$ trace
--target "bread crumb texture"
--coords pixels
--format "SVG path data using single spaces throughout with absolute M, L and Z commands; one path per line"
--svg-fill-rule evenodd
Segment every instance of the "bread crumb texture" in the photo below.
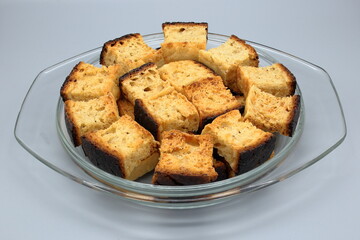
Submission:
M 98 98 L 87 101 L 82 101 L 66 100 L 64 106 L 65 118 L 68 130 L 76 147 L 81 144 L 81 137 L 89 132 L 94 131 L 108 127 L 111 123 L 117 120 L 119 116 L 115 99 L 111 93 L 107 94 Z
M 62 85 L 60 93 L 64 101 L 71 99 L 72 100 L 77 100 L 84 101 L 99 97 L 105 95 L 110 91 L 117 100 L 120 96 L 120 91 L 118 85 L 118 80 L 122 72 L 119 65 L 115 65 L 110 67 L 97 67 L 91 64 L 83 62 L 79 62 L 73 69 Z
M 249 91 L 246 101 L 244 117 L 250 121 L 255 125 L 260 128 L 266 131 L 274 132 L 278 132 L 283 135 L 288 136 L 292 136 L 294 130 L 299 117 L 300 101 L 300 96 L 296 95 L 285 97 L 277 97 L 271 94 L 265 92 L 255 86 L 252 86 Z
M 176 130 L 163 132 L 160 150 L 160 159 L 155 169 L 155 173 L 153 177 L 153 183 L 158 184 L 162 184 L 162 178 L 171 179 L 173 185 L 189 185 L 210 182 L 216 180 L 217 176 L 214 166 L 214 160 L 212 156 L 213 150 L 213 144 L 211 136 L 205 135 L 197 135 L 189 134 Z
M 142 65 L 150 59 L 156 59 L 155 55 L 157 54 L 155 49 L 152 48 L 145 43 L 141 34 L 137 33 L 128 34 L 116 39 L 106 42 L 103 46 L 102 51 L 100 57 L 100 64 L 107 66 L 117 64 L 121 65 L 124 73 L 129 71 Z
M 180 130 L 186 132 L 193 132 L 197 131 L 199 124 L 199 115 L 197 110 L 193 104 L 187 100 L 185 96 L 178 92 L 174 90 L 172 92 L 147 99 L 146 99 L 141 102 L 141 106 L 148 116 L 155 122 L 158 127 L 156 135 L 156 138 L 159 139 L 162 132 L 174 129 Z M 146 119 L 142 119 L 142 116 L 135 115 L 135 119 L 145 124 L 142 125 L 147 126 Z
M 128 99 L 134 106 L 136 98 L 143 100 L 154 96 L 172 91 L 173 89 L 169 83 L 161 79 L 157 66 L 153 63 L 148 63 L 143 65 L 138 68 L 134 69 L 121 77 L 120 78 L 120 84 L 122 92 L 127 100 Z
M 183 60 L 181 61 L 177 61 L 166 64 L 160 68 L 159 67 L 159 72 L 162 79 L 169 82 L 177 91 L 183 93 L 183 87 L 204 78 L 213 77 L 217 76 L 214 71 L 202 64 L 196 61 L 192 60 Z
M 248 94 L 250 87 L 254 85 L 266 92 L 270 93 L 275 96 L 281 97 L 293 95 L 295 91 L 296 85 L 296 80 L 293 74 L 283 65 L 279 63 L 274 64 L 269 66 L 264 67 L 238 66 L 237 81 L 239 89 L 243 92 L 245 96 Z

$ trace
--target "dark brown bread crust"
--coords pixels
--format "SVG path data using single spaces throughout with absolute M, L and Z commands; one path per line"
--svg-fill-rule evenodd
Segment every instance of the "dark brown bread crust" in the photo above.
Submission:
M 82 137 L 82 148 L 85 154 L 94 165 L 103 170 L 116 176 L 124 177 L 123 170 L 122 172 L 122 167 L 118 158 L 106 152 L 99 148 L 95 145 L 88 139 L 86 137 Z
M 230 178 L 235 176 L 234 172 L 231 168 L 231 167 L 227 161 L 226 161 L 224 157 L 223 157 L 218 154 L 218 151 L 215 147 L 213 150 L 213 157 L 216 161 L 216 163 L 220 162 L 224 163 L 225 169 L 226 170 L 225 175 L 226 176 L 225 179 Z M 223 173 L 219 173 L 217 169 L 216 171 L 217 171 L 219 176 L 218 177 L 217 181 L 219 180 L 220 174 L 224 174 Z M 214 166 L 216 169 L 216 164 Z
M 134 37 L 138 37 L 141 35 L 138 33 L 130 33 L 132 34 L 127 34 L 121 37 L 111 40 L 108 41 L 104 43 L 100 56 L 100 63 L 101 65 L 105 65 L 104 59 L 106 52 L 107 54 L 107 49 L 109 46 L 113 46 L 118 42 L 120 42 L 120 44 L 122 44 L 121 42 L 127 40 Z
M 149 62 L 149 63 L 144 64 L 137 68 L 133 69 L 126 73 L 122 76 L 119 79 L 119 85 L 121 86 L 122 81 L 126 80 L 126 79 L 134 77 L 134 76 L 139 74 L 144 71 L 155 66 L 156 68 L 156 64 L 154 63 Z
M 81 141 L 79 137 L 79 131 L 78 133 L 77 129 L 73 123 L 73 121 L 66 111 L 66 106 L 65 108 L 65 113 L 64 115 L 65 119 L 65 123 L 67 131 L 75 147 L 79 146 L 81 143 Z
M 292 137 L 293 134 L 297 125 L 300 114 L 301 104 L 301 99 L 299 95 L 294 95 L 294 107 L 291 113 L 290 120 L 287 127 L 288 131 L 287 135 L 290 137 Z
M 140 99 L 136 99 L 135 101 L 134 110 L 135 121 L 137 122 L 151 133 L 157 141 L 160 137 L 159 130 L 159 125 L 156 121 L 147 110 L 143 103 L 144 102 Z
M 218 176 L 216 180 L 216 181 L 220 181 L 228 178 L 228 171 L 226 165 L 223 161 L 215 161 L 214 166 L 216 173 L 217 171 Z
M 184 25 L 189 26 L 204 26 L 206 28 L 206 32 L 208 32 L 208 23 L 204 22 L 166 22 L 162 24 L 162 29 L 165 30 L 163 29 L 167 26 L 175 26 L 180 25 L 180 26 Z
M 238 168 L 238 170 L 237 175 L 242 174 L 251 170 L 255 168 L 263 163 L 270 158 L 270 157 L 274 150 L 276 141 L 276 137 L 273 133 L 267 140 L 260 145 L 252 149 L 250 149 L 241 153 L 239 157 Z
M 171 174 L 160 172 L 155 172 L 153 178 L 153 184 L 158 185 L 182 186 L 185 185 L 194 185 L 208 183 L 210 182 L 210 177 L 206 175 L 200 175 L 196 176 L 192 175 L 174 174 Z

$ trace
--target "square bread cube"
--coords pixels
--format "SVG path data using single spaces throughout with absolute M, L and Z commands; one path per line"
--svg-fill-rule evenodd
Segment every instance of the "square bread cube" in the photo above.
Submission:
M 121 65 L 124 72 L 125 73 L 146 63 L 149 59 L 153 58 L 157 51 L 149 46 L 145 43 L 141 34 L 137 33 L 128 34 L 110 41 L 104 43 L 101 53 L 100 58 L 100 64 L 107 66 L 117 64 Z
M 238 66 L 237 73 L 237 83 L 239 88 L 244 95 L 247 96 L 249 90 L 252 85 L 254 85 L 264 91 L 272 94 L 279 97 L 289 96 L 294 94 L 296 87 L 296 80 L 294 75 L 283 65 L 279 63 L 274 64 L 269 66 L 264 67 Z
M 249 66 L 253 66 L 257 67 L 259 63 L 258 56 L 254 48 L 248 44 L 246 44 L 244 40 L 240 39 L 236 36 L 232 35 L 226 42 L 215 48 L 207 50 L 199 50 L 199 61 L 215 71 L 215 72 L 221 76 L 224 81 L 225 85 L 230 88 L 233 92 L 237 93 L 241 93 L 241 92 L 237 85 L 237 67 L 240 65 Z
M 205 78 L 197 81 L 189 85 L 183 87 L 184 94 L 192 104 L 194 104 L 199 113 L 200 119 L 199 131 L 207 124 L 210 123 L 213 119 L 222 114 L 231 110 L 243 108 L 243 104 L 241 100 L 233 96 L 229 89 L 224 86 L 222 79 L 218 76 L 210 78 Z
M 138 68 L 132 70 L 121 77 L 119 81 L 121 90 L 124 95 L 124 97 L 128 100 L 134 105 L 136 99 L 144 99 L 161 94 L 164 92 L 169 92 L 173 91 L 173 87 L 168 83 L 161 78 L 157 69 L 157 66 L 153 63 L 148 63 L 143 65 Z
M 218 76 L 213 70 L 198 62 L 193 60 L 184 60 L 180 61 L 177 61 L 166 64 L 159 68 L 159 71 L 161 78 L 168 82 L 179 92 L 183 93 L 183 86 L 185 86 L 204 78 L 210 77 L 214 77 Z
M 206 50 L 208 27 L 207 23 L 181 22 L 167 22 L 162 24 L 162 27 L 164 35 L 164 41 L 161 45 L 161 47 L 165 63 L 182 60 L 198 60 L 198 56 L 199 50 Z
M 194 105 L 186 99 L 186 97 L 174 90 L 172 92 L 147 99 L 136 99 L 134 110 L 135 120 L 138 122 L 154 135 L 155 139 L 160 140 L 161 134 L 162 132 L 174 129 L 180 130 L 186 132 L 194 132 L 198 130 L 199 122 L 199 115 Z
M 153 170 L 159 159 L 158 144 L 150 133 L 127 115 L 124 115 L 108 127 L 108 128 L 94 132 L 87 133 L 83 138 L 82 143 L 82 147 L 86 155 L 94 165 L 107 172 L 120 177 L 130 180 L 135 180 L 147 173 Z
M 175 130 L 163 132 L 160 148 L 160 157 L 159 162 L 155 168 L 153 179 L 152 178 L 153 184 L 162 185 L 190 185 L 207 183 L 215 181 L 218 175 L 215 170 L 214 165 L 214 160 L 212 156 L 213 150 L 213 144 L 211 136 L 205 135 L 194 135 Z
M 245 108 L 244 117 L 250 121 L 256 126 L 266 131 L 273 132 L 278 132 L 283 135 L 291 137 L 296 127 L 298 121 L 300 110 L 300 96 L 296 95 L 285 97 L 277 97 L 269 93 L 263 91 L 257 87 L 253 85 L 250 89 L 246 101 Z
M 79 101 L 69 100 L 65 101 L 64 105 L 65 119 L 66 126 L 70 136 L 75 146 L 79 146 L 81 143 L 81 137 L 87 133 L 93 131 L 106 128 L 112 123 L 118 119 L 119 117 L 116 101 L 112 94 L 108 93 L 109 94 L 87 101 Z
M 275 135 L 264 131 L 254 126 L 251 122 L 244 120 L 241 116 L 239 111 L 233 110 L 218 117 L 210 124 L 206 125 L 201 134 L 208 134 L 213 137 L 214 147 L 219 155 L 225 159 L 235 174 L 241 174 L 251 170 L 259 165 L 269 159 L 275 147 Z
M 110 91 L 117 100 L 120 96 L 120 90 L 118 86 L 118 80 L 122 73 L 120 66 L 116 65 L 109 67 L 104 66 L 100 68 L 90 64 L 83 62 L 79 62 L 72 70 L 70 74 L 68 75 L 61 88 L 60 93 L 63 101 L 69 100 L 73 100 L 84 101 L 99 97 L 105 95 Z

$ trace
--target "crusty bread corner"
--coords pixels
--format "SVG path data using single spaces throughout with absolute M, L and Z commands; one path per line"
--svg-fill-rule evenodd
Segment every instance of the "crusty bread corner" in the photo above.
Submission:
M 71 139 L 75 146 L 79 146 L 81 143 L 81 137 L 87 133 L 93 131 L 106 128 L 112 123 L 118 119 L 119 117 L 116 101 L 112 94 L 108 92 L 108 94 L 95 99 L 90 100 L 86 101 L 79 101 L 69 100 L 65 101 L 64 106 L 65 123 Z
M 271 133 L 263 131 L 255 126 L 250 122 L 242 118 L 239 111 L 233 110 L 218 117 L 210 124 L 206 125 L 201 134 L 210 134 L 213 138 L 214 146 L 217 150 L 217 153 L 225 159 L 236 174 L 241 174 L 251 170 L 268 159 L 275 148 L 275 135 Z
M 128 34 L 110 41 L 104 43 L 100 56 L 100 64 L 107 66 L 116 64 L 120 64 L 125 72 L 127 72 L 144 64 L 145 64 L 148 59 L 149 58 L 156 53 L 156 50 L 152 48 L 145 43 L 141 34 L 137 33 L 131 33 L 133 34 Z
M 88 133 L 83 137 L 83 145 L 82 145 L 84 152 L 93 163 L 101 169 L 110 173 L 124 178 L 130 180 L 135 180 L 150 171 L 153 170 L 158 161 L 159 154 L 158 151 L 158 142 L 156 142 L 151 134 L 127 115 L 121 116 L 121 117 L 107 128 L 102 130 Z
M 118 79 L 122 72 L 119 65 L 115 65 L 111 67 L 97 67 L 91 64 L 86 63 L 81 61 L 74 67 L 70 73 L 66 78 L 60 90 L 60 94 L 63 100 L 63 101 L 70 100 L 84 101 L 96 98 L 105 95 L 110 91 L 117 100 L 120 96 L 120 90 L 118 86 Z
M 254 85 L 264 91 L 272 94 L 275 96 L 281 97 L 290 96 L 294 94 L 296 87 L 296 78 L 284 65 L 279 63 L 276 63 L 269 66 L 263 67 L 242 66 L 238 66 L 237 71 L 237 83 L 239 88 L 244 94 L 246 96 L 251 86 Z
M 211 136 L 205 135 L 197 135 L 189 134 L 176 130 L 163 132 L 160 150 L 160 158 L 159 162 L 155 168 L 154 174 L 152 180 L 154 184 L 161 185 L 190 185 L 207 183 L 217 180 L 218 175 L 214 167 L 214 160 L 212 156 L 213 150 L 213 144 Z
M 232 34 L 229 39 L 224 43 L 217 47 L 207 50 L 199 50 L 199 61 L 207 66 L 212 69 L 223 78 L 225 85 L 230 88 L 233 92 L 237 93 L 241 93 L 241 92 L 237 85 L 237 66 L 240 65 L 249 66 L 253 66 L 257 67 L 259 63 L 258 55 L 256 51 L 252 46 L 248 44 L 243 40 Z
M 182 22 L 167 22 L 162 24 L 162 27 L 164 35 L 164 41 L 161 45 L 163 56 L 165 63 L 181 60 L 198 60 L 198 54 L 200 49 L 206 49 L 208 29 L 208 23 Z
M 266 131 L 274 132 L 278 132 L 283 135 L 291 137 L 295 130 L 298 120 L 300 112 L 300 107 L 301 103 L 299 95 L 294 95 L 286 97 L 277 97 L 269 93 L 267 93 L 255 86 L 251 86 L 246 101 L 244 117 L 250 121 L 256 126 Z

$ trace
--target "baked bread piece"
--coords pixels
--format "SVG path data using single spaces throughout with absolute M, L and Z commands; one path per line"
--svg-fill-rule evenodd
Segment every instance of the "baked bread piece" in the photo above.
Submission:
M 214 160 L 212 156 L 213 148 L 213 144 L 211 136 L 205 135 L 197 135 L 189 134 L 176 130 L 163 132 L 160 148 L 160 157 L 159 162 L 155 168 L 154 174 L 152 180 L 153 184 L 162 185 L 190 185 L 208 183 L 216 180 L 218 175 L 214 168 Z
M 207 50 L 199 50 L 199 61 L 212 69 L 223 78 L 225 85 L 230 88 L 233 92 L 237 93 L 241 93 L 241 92 L 237 85 L 237 68 L 239 65 L 248 66 L 253 66 L 257 67 L 259 62 L 257 53 L 253 47 L 245 43 L 245 41 L 240 39 L 236 36 L 232 35 L 227 41 L 218 47 Z
M 184 95 L 174 90 L 172 92 L 143 100 L 139 99 L 136 100 L 134 110 L 135 120 L 143 126 L 154 135 L 155 139 L 159 140 L 162 132 L 174 129 L 180 130 L 186 132 L 194 132 L 198 130 L 199 122 L 199 115 L 194 105 L 188 101 Z
M 246 99 L 246 103 L 245 108 L 244 117 L 250 121 L 256 126 L 266 131 L 274 132 L 278 132 L 283 135 L 291 137 L 296 127 L 299 116 L 300 108 L 300 95 L 295 95 L 287 97 L 277 97 L 269 93 L 264 92 L 257 87 L 253 85 L 250 89 L 248 95 Z
M 157 55 L 156 50 L 147 45 L 144 41 L 142 36 L 138 33 L 134 33 L 132 34 L 128 34 L 110 41 L 104 43 L 101 53 L 100 58 L 100 64 L 107 66 L 116 64 L 120 64 L 124 72 L 125 73 L 144 64 L 156 55 Z
M 211 124 L 206 125 L 201 134 L 210 134 L 213 138 L 214 146 L 217 150 L 217 153 L 225 159 L 236 174 L 241 174 L 251 170 L 268 159 L 273 151 L 275 146 L 275 135 L 269 132 L 263 131 L 254 126 L 251 122 L 244 120 L 241 116 L 239 111 L 234 110 L 216 118 Z
M 159 71 L 161 78 L 168 82 L 179 92 L 183 93 L 183 86 L 185 86 L 204 78 L 210 77 L 214 77 L 218 76 L 213 70 L 198 62 L 193 60 L 183 60 L 181 61 L 177 61 L 166 64 L 159 68 Z
M 183 87 L 184 92 L 189 101 L 194 104 L 197 109 L 199 113 L 200 119 L 199 130 L 201 130 L 204 126 L 212 121 L 216 117 L 226 112 L 243 107 L 242 103 L 238 100 L 231 94 L 230 90 L 225 87 L 222 80 L 219 76 L 209 78 L 205 78 L 197 81 L 189 85 Z
M 151 134 L 127 115 L 122 116 L 115 122 L 105 129 L 94 132 L 91 132 L 85 135 L 82 140 L 82 147 L 86 156 L 89 158 L 92 163 L 101 169 L 114 175 L 130 180 L 134 180 L 153 170 L 159 159 L 158 146 L 158 142 L 156 142 Z
M 81 143 L 81 137 L 87 133 L 93 131 L 106 128 L 112 123 L 118 119 L 119 117 L 116 101 L 112 94 L 108 93 L 107 95 L 102 96 L 98 98 L 87 101 L 79 101 L 69 100 L 65 101 L 64 105 L 65 119 L 66 126 L 70 136 L 75 146 L 79 146 Z
M 272 94 L 279 97 L 289 96 L 294 94 L 296 86 L 296 80 L 294 75 L 283 65 L 279 63 L 272 64 L 274 65 L 263 67 L 238 66 L 237 73 L 237 83 L 239 88 L 244 95 L 247 96 L 249 90 L 252 85 L 254 85 L 264 91 Z
M 198 56 L 199 50 L 206 49 L 208 28 L 208 24 L 203 22 L 202 23 L 188 22 L 167 22 L 162 24 L 162 27 L 164 35 L 164 41 L 161 45 L 161 47 L 165 63 L 182 60 L 198 60 Z
M 118 86 L 118 79 L 123 73 L 120 66 L 118 65 L 107 67 L 104 66 L 99 68 L 87 63 L 83 62 L 79 62 L 72 70 L 70 74 L 68 75 L 61 88 L 60 94 L 64 102 L 65 101 L 70 99 L 73 100 L 85 101 L 105 95 L 110 91 L 117 100 L 120 96 L 120 90 Z
M 170 84 L 163 80 L 161 78 L 157 69 L 157 66 L 153 63 L 148 63 L 143 65 L 138 68 L 132 70 L 121 77 L 119 81 L 120 83 L 120 87 L 125 98 L 127 99 L 134 105 L 136 99 L 144 99 L 160 94 L 164 92 L 171 92 L 173 89 Z
M 135 119 L 134 114 L 134 105 L 129 102 L 129 101 L 123 98 L 120 98 L 117 102 L 119 112 L 120 116 L 124 115 L 128 115 L 129 116 L 133 119 Z

